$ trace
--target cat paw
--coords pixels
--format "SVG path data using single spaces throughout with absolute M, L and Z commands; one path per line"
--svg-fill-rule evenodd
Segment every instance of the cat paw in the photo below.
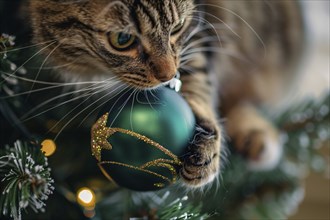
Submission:
M 265 171 L 273 169 L 279 163 L 282 153 L 282 145 L 278 136 L 279 135 L 275 135 L 275 131 L 259 130 L 251 130 L 246 133 L 241 133 L 232 139 L 234 139 L 233 143 L 236 151 L 244 157 L 247 161 L 248 169 L 256 171 Z
M 207 121 L 203 121 L 197 126 L 194 137 L 188 148 L 188 152 L 182 157 L 183 163 L 182 169 L 180 171 L 180 175 L 184 183 L 189 186 L 195 188 L 200 187 L 206 184 L 211 182 L 215 179 L 218 174 L 219 170 L 220 148 L 220 129 L 215 125 Z
M 253 106 L 247 105 L 242 105 L 232 110 L 230 114 L 228 115 L 226 128 L 233 145 L 235 151 L 242 155 L 247 161 L 247 164 L 250 170 L 260 171 L 265 170 L 263 171 L 274 169 L 279 162 L 282 154 L 282 146 L 279 133 L 275 127 L 256 110 Z

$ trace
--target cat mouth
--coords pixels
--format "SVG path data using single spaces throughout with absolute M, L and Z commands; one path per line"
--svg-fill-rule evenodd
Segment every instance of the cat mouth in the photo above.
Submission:
M 179 73 L 177 73 L 174 77 L 164 82 L 158 80 L 154 80 L 152 81 L 147 79 L 143 79 L 139 78 L 140 79 L 134 78 L 134 79 L 130 76 L 124 75 L 121 77 L 122 81 L 131 86 L 138 89 L 145 90 L 149 90 L 156 89 L 160 87 L 168 87 L 177 91 L 179 91 L 181 88 L 182 83 L 181 82 Z
M 170 80 L 169 80 L 165 82 L 159 83 L 164 86 L 169 86 L 171 82 L 173 79 L 172 79 Z
M 162 87 L 170 87 L 171 81 L 172 80 L 166 81 L 168 82 L 154 83 L 150 82 L 150 83 L 141 82 L 135 81 L 135 82 L 123 80 L 124 82 L 134 88 L 141 90 L 153 90 Z
M 124 82 L 130 86 L 134 88 L 136 88 L 140 90 L 148 90 L 157 88 L 161 86 L 164 86 L 163 83 L 158 83 L 147 80 L 134 80 L 128 79 L 124 77 L 122 80 Z

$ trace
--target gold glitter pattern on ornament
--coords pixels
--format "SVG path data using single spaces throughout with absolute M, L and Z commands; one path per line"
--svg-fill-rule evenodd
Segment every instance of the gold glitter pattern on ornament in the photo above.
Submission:
M 165 184 L 161 183 L 156 183 L 153 185 L 159 188 L 161 188 L 165 187 Z
M 168 182 L 168 183 L 172 183 L 172 181 L 168 178 L 155 172 L 148 170 L 139 168 L 139 167 L 134 166 L 123 163 L 112 161 L 103 161 L 98 163 L 99 165 L 108 164 L 116 165 L 125 167 L 136 170 L 144 172 L 154 176 L 156 176 Z
M 140 166 L 141 169 L 142 167 L 142 169 L 154 166 L 160 163 L 163 163 L 176 164 L 176 162 L 168 159 L 164 159 L 160 158 L 161 159 L 157 159 L 146 163 Z
M 109 114 L 107 113 L 98 119 L 96 123 L 92 126 L 91 133 L 92 138 L 91 142 L 92 148 L 92 155 L 99 161 L 99 165 L 102 171 L 109 180 L 113 181 L 110 175 L 102 168 L 101 164 L 110 164 L 114 165 L 123 166 L 135 170 L 141 171 L 160 178 L 167 182 L 171 183 L 175 182 L 177 178 L 177 174 L 174 165 L 180 166 L 182 164 L 178 157 L 158 143 L 154 141 L 143 135 L 141 135 L 132 131 L 120 128 L 112 128 L 106 127 L 106 122 L 107 124 Z M 127 164 L 122 163 L 113 161 L 101 161 L 101 152 L 103 149 L 111 151 L 112 147 L 108 140 L 115 132 L 123 133 L 141 140 L 149 145 L 158 149 L 173 160 L 160 158 L 146 163 L 138 167 Z M 172 178 L 170 179 L 164 176 L 153 171 L 147 169 L 151 167 L 160 167 L 167 168 L 170 172 L 172 174 Z M 166 185 L 163 183 L 154 183 L 154 186 L 161 188 Z
M 92 155 L 99 161 L 101 161 L 101 153 L 102 149 L 111 150 L 112 148 L 111 144 L 109 143 L 107 139 L 115 132 L 110 129 L 111 128 L 106 127 L 106 125 L 108 117 L 108 113 L 99 118 L 98 121 L 92 126 L 91 133 L 91 137 Z
M 143 169 L 151 167 L 163 167 L 168 169 L 171 173 L 173 177 L 172 180 L 172 182 L 175 182 L 177 178 L 176 169 L 170 164 L 173 164 L 178 165 L 175 162 L 167 159 L 158 159 L 151 161 L 139 167 Z

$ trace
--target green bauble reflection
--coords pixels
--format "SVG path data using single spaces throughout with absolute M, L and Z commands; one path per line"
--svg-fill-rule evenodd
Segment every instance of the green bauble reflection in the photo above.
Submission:
M 195 118 L 189 106 L 181 95 L 170 89 L 166 88 L 161 88 L 154 91 L 144 91 L 131 95 L 133 93 L 128 92 L 113 99 L 115 103 L 109 102 L 104 108 L 101 114 L 109 113 L 107 127 L 125 129 L 147 137 L 161 145 L 175 155 L 179 156 L 183 154 L 194 132 L 195 126 Z M 152 166 L 148 168 L 148 172 L 139 169 L 143 164 L 159 159 L 163 159 L 174 160 L 161 150 L 135 137 L 122 133 L 117 132 L 107 140 L 112 146 L 111 150 L 103 150 L 101 155 L 102 161 L 115 161 L 118 164 L 105 163 L 101 165 L 103 172 L 110 176 L 118 185 L 135 190 L 143 191 L 160 189 L 170 184 L 173 177 L 173 172 L 165 166 Z M 129 165 L 127 166 L 119 166 L 118 163 Z M 130 166 L 137 168 L 133 170 Z

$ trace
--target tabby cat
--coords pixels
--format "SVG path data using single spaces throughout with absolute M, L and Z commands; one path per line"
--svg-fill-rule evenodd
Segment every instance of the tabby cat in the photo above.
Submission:
M 166 85 L 175 77 L 179 75 L 182 82 L 181 93 L 193 110 L 197 122 L 194 140 L 189 147 L 189 151 L 182 160 L 184 165 L 180 172 L 183 182 L 189 187 L 200 187 L 212 182 L 217 176 L 224 160 L 221 156 L 223 149 L 223 139 L 232 142 L 237 152 L 245 156 L 249 167 L 258 170 L 272 169 L 278 162 L 281 154 L 281 145 L 278 132 L 271 123 L 259 113 L 258 108 L 273 103 L 283 96 L 293 77 L 293 67 L 303 47 L 303 38 L 300 8 L 297 1 L 201 0 L 29 0 L 28 13 L 32 23 L 34 43 L 49 43 L 43 50 L 47 60 L 61 67 L 58 72 L 63 79 L 70 82 L 89 80 L 114 80 L 142 90 L 155 88 Z M 222 126 L 219 119 L 220 113 L 224 121 Z

